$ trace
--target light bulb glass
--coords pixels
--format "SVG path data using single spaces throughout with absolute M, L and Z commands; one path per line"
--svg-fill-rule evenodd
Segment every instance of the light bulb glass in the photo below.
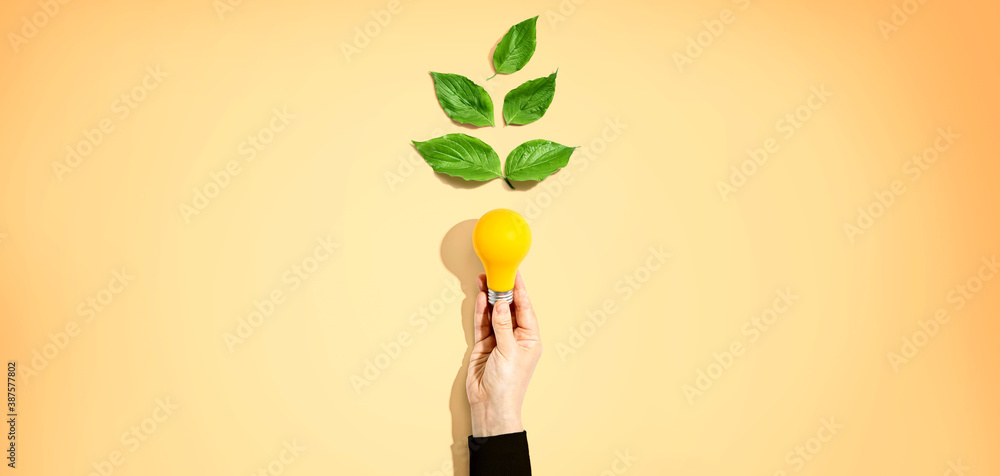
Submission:
M 495 209 L 484 214 L 477 222 L 473 231 L 473 246 L 484 267 L 487 278 L 489 304 L 493 304 L 500 299 L 513 302 L 513 289 L 517 270 L 529 251 L 532 237 L 530 229 L 524 218 L 515 211 L 507 209 Z

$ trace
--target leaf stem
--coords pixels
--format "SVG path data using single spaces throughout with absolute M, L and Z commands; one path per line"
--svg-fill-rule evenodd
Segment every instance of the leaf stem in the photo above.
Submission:
M 513 185 L 505 175 L 504 180 L 512 190 L 516 188 Z
M 496 73 L 492 76 L 486 79 L 487 81 L 491 80 L 491 79 L 499 74 L 499 72 L 494 72 Z

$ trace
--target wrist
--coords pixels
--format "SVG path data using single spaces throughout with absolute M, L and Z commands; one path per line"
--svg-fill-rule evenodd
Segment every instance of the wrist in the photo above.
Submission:
M 524 431 L 521 419 L 521 413 L 520 408 L 514 408 L 510 406 L 481 404 L 471 406 L 472 437 L 482 437 L 521 432 Z

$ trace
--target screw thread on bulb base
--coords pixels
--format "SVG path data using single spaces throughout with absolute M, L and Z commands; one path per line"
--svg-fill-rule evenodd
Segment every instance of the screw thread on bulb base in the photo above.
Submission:
M 513 304 L 513 290 L 506 291 L 502 292 L 498 292 L 491 289 L 487 290 L 488 303 L 492 305 L 501 300 L 507 301 L 509 304 Z

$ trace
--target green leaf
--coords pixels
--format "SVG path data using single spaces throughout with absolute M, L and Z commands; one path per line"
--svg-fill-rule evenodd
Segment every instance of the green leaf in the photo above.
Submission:
M 569 159 L 575 147 L 568 147 L 546 140 L 537 139 L 523 143 L 516 148 L 507 156 L 505 164 L 505 178 L 510 180 L 519 181 L 531 180 L 540 181 L 568 164 Z
M 518 71 L 524 67 L 532 57 L 536 47 L 536 26 L 538 15 L 511 27 L 496 46 L 493 57 L 494 68 L 497 73 L 509 74 Z
M 549 76 L 527 81 L 506 95 L 503 105 L 503 115 L 507 124 L 517 124 L 522 125 L 534 122 L 543 116 L 552 102 L 554 97 L 557 71 Z
M 501 176 L 500 161 L 497 154 L 489 145 L 478 139 L 462 133 L 453 133 L 423 142 L 413 141 L 414 146 L 427 163 L 437 172 L 473 181 L 487 181 Z
M 476 84 L 464 76 L 453 74 L 431 72 L 434 82 L 438 100 L 445 113 L 456 122 L 478 126 L 494 126 L 493 102 L 484 88 Z

